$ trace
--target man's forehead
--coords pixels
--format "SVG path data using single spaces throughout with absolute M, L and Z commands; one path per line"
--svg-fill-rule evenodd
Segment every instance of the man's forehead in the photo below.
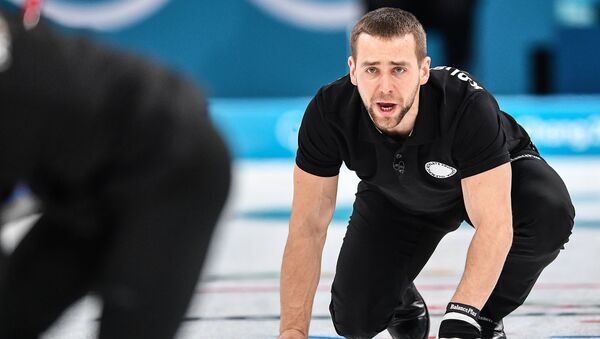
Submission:
M 389 36 L 372 35 L 365 32 L 363 32 L 358 35 L 357 39 L 357 43 L 362 42 L 360 41 L 367 42 L 383 42 L 381 43 L 401 41 L 409 43 L 412 42 L 414 45 L 415 41 L 414 35 L 411 33 L 401 34 Z
M 416 56 L 416 45 L 412 34 L 406 34 L 402 36 L 384 37 L 373 36 L 362 32 L 358 37 L 355 51 L 356 55 L 356 61 L 361 64 L 366 63 L 406 64 L 411 63 Z M 364 53 L 366 49 L 369 53 Z

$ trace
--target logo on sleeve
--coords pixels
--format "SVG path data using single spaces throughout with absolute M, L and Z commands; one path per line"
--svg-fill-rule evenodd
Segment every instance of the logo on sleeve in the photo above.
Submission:
M 425 164 L 425 169 L 432 177 L 444 179 L 444 178 L 448 178 L 452 176 L 457 173 L 456 169 L 448 165 L 438 162 L 434 161 L 430 161 Z
M 479 84 L 470 78 L 467 74 L 467 73 L 455 68 L 444 66 L 440 66 L 432 68 L 432 70 L 438 70 L 453 71 L 449 74 L 452 76 L 456 76 L 459 80 L 466 82 L 476 90 L 480 90 L 484 88 L 479 85 Z

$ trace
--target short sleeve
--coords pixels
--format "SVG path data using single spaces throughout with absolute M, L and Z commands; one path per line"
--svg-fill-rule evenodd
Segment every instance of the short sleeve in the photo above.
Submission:
M 330 127 L 324 117 L 318 103 L 319 93 L 309 104 L 304 114 L 298 135 L 298 148 L 296 156 L 296 163 L 298 167 L 307 172 L 322 177 L 330 177 L 338 175 L 342 162 L 339 152 L 338 145 Z
M 468 177 L 481 173 L 510 161 L 510 157 L 505 134 L 502 127 L 500 114 L 498 106 L 494 98 L 488 92 L 479 92 L 470 99 L 471 102 L 467 104 L 458 123 L 452 148 L 453 157 L 459 168 L 462 178 Z

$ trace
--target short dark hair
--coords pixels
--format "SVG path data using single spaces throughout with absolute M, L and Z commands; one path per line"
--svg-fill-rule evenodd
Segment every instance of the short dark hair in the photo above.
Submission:
M 389 38 L 411 34 L 413 35 L 416 45 L 415 53 L 419 62 L 427 56 L 426 39 L 426 35 L 422 25 L 412 13 L 396 8 L 383 7 L 367 13 L 359 20 L 353 28 L 351 33 L 350 40 L 351 50 L 353 58 L 356 58 L 356 42 L 360 34 L 364 33 L 372 36 L 384 38 Z

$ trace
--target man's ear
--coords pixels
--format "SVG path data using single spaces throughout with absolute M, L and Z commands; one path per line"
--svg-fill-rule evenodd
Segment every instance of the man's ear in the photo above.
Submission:
M 428 81 L 430 74 L 431 58 L 428 56 L 423 59 L 423 60 L 421 64 L 420 71 L 420 85 L 424 85 Z
M 351 81 L 355 86 L 357 85 L 356 76 L 356 65 L 354 61 L 353 56 L 349 56 L 348 59 L 349 72 Z

